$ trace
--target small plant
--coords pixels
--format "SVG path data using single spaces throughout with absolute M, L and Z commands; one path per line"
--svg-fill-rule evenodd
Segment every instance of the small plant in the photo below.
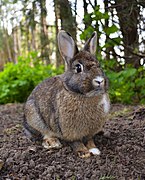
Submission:
M 111 176 L 107 175 L 103 175 L 105 176 L 102 176 L 98 179 L 101 180 L 115 180 L 116 178 L 115 177 L 110 175 Z

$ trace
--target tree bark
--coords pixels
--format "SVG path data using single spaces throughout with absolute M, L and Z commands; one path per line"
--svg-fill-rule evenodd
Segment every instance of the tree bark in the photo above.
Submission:
M 124 0 L 117 0 L 115 1 L 116 5 L 117 14 L 119 18 L 119 22 L 121 30 L 123 36 L 124 52 L 125 59 L 126 63 L 126 65 L 130 64 L 134 67 L 138 68 L 140 65 L 140 57 L 139 57 L 132 52 L 138 52 L 139 50 L 139 36 L 137 30 L 138 20 L 139 12 L 139 8 L 137 3 L 136 0 L 128 0 L 130 1 Z
M 49 46 L 48 36 L 48 32 L 46 18 L 47 14 L 46 7 L 46 0 L 39 0 L 40 5 L 40 9 L 41 13 L 40 14 L 41 18 L 40 16 L 41 26 L 41 33 L 40 37 L 41 41 L 41 56 L 44 62 L 44 63 L 49 64 L 50 64 L 49 52 L 49 48 L 48 44 Z
M 55 17 L 56 33 L 56 41 L 57 43 L 57 36 L 59 29 L 62 29 L 70 33 L 75 41 L 76 41 L 76 26 L 77 28 L 76 21 L 76 13 L 75 11 L 75 15 L 73 15 L 70 2 L 67 0 L 54 0 Z M 60 65 L 64 65 L 64 60 L 62 58 L 59 53 L 58 46 L 56 43 L 56 65 L 58 68 Z M 76 6 L 77 0 L 76 2 L 75 0 L 75 8 Z M 58 23 L 61 22 L 61 24 Z
M 60 13 L 58 12 L 60 11 L 59 8 L 58 4 L 58 0 L 54 0 L 54 4 L 55 18 L 55 28 L 56 26 L 55 30 L 56 28 L 55 34 L 56 42 L 55 47 L 56 45 L 56 54 L 55 52 L 56 56 L 56 67 L 60 67 L 59 66 L 64 64 L 64 62 L 61 56 L 60 55 L 58 47 L 57 38 L 57 37 L 59 30 L 60 27 L 59 26 Z
M 76 40 L 76 25 L 75 16 L 73 16 L 70 2 L 67 0 L 58 0 L 54 1 L 57 3 L 59 13 L 59 17 L 61 21 L 61 29 L 62 29 L 68 32 L 72 35 L 73 39 Z
M 31 14 L 32 18 L 31 26 L 32 40 L 31 38 L 32 46 L 32 50 L 35 51 L 36 51 L 36 42 L 35 38 L 36 34 L 36 25 L 35 18 L 36 6 L 36 2 L 34 2 L 36 1 L 32 2 L 32 16 Z
M 7 30 L 4 30 L 4 37 L 6 45 L 6 49 L 7 53 L 6 52 L 7 56 L 7 61 L 9 62 L 13 60 L 12 57 L 10 45 L 8 39 L 9 41 L 9 39 L 8 35 Z
M 14 51 L 13 58 L 13 62 L 16 63 L 17 61 L 18 54 L 17 41 L 17 28 L 14 28 L 13 31 L 13 53 Z
M 110 48 L 108 48 L 110 47 L 106 48 L 106 59 L 109 60 L 110 60 Z M 105 0 L 104 3 L 105 8 L 105 12 L 108 13 L 108 2 L 109 4 L 108 0 Z M 105 19 L 105 27 L 108 27 L 109 25 L 109 19 Z M 107 43 L 109 39 L 109 35 L 106 34 L 105 44 L 106 43 Z

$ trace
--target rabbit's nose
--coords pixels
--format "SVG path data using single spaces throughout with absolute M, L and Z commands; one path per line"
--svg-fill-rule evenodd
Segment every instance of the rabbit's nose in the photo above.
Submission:
M 95 87 L 99 87 L 104 85 L 104 78 L 100 76 L 98 76 L 94 79 L 93 80 L 93 84 Z

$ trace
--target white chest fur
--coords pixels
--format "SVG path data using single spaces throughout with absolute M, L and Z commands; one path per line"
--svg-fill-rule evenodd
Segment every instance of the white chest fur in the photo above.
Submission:
M 100 100 L 100 105 L 103 105 L 104 111 L 106 113 L 108 113 L 110 109 L 110 102 L 109 98 L 107 94 L 104 94 L 101 101 Z

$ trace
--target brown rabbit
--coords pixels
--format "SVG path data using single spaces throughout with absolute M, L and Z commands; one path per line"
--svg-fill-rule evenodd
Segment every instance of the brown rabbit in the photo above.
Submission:
M 29 134 L 36 135 L 43 138 L 43 142 L 42 144 L 44 147 L 49 149 L 54 148 L 60 148 L 61 146 L 60 139 L 70 143 L 73 149 L 77 152 L 80 157 L 88 157 L 93 154 L 96 155 L 101 153 L 96 147 L 93 140 L 94 135 L 100 131 L 106 120 L 110 107 L 110 102 L 109 97 L 107 92 L 108 88 L 108 81 L 104 73 L 101 68 L 99 62 L 95 58 L 96 43 L 97 35 L 95 31 L 90 38 L 86 43 L 83 50 L 79 52 L 77 47 L 75 43 L 70 34 L 64 31 L 60 31 L 58 35 L 58 44 L 60 52 L 65 61 L 66 65 L 66 69 L 64 74 L 47 79 L 41 83 L 33 90 L 26 103 L 25 108 L 25 115 L 26 119 L 24 124 L 26 129 Z

